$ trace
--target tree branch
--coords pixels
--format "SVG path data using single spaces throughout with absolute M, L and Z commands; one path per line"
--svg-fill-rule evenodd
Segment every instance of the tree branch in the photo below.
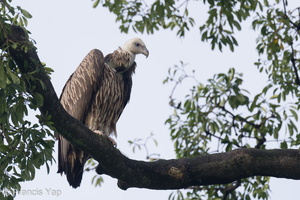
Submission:
M 237 189 L 241 184 L 241 180 L 237 180 L 236 183 L 232 184 L 232 185 L 227 187 L 222 190 L 223 194 L 224 194 L 222 198 L 222 200 L 226 200 L 229 194 L 233 191 Z
M 293 43 L 290 44 L 291 48 L 291 57 L 292 67 L 296 77 L 296 80 L 295 81 L 298 86 L 300 86 L 300 80 L 298 72 L 298 67 L 297 69 L 295 55 L 294 55 L 295 53 L 294 46 L 293 48 Z
M 207 155 L 193 158 L 187 158 L 167 160 L 160 160 L 153 162 L 147 162 L 132 160 L 122 155 L 118 149 L 114 148 L 108 139 L 104 136 L 99 136 L 90 130 L 77 120 L 69 115 L 63 108 L 60 103 L 54 90 L 49 78 L 44 70 L 34 47 L 25 52 L 17 48 L 9 48 L 9 52 L 23 74 L 30 72 L 38 71 L 32 75 L 37 79 L 42 80 L 46 87 L 44 90 L 38 81 L 28 80 L 30 85 L 36 85 L 27 91 L 30 93 L 36 92 L 41 94 L 44 98 L 44 102 L 40 110 L 43 115 L 50 115 L 55 128 L 68 140 L 74 145 L 89 154 L 100 163 L 97 169 L 98 174 L 104 173 L 119 180 L 118 185 L 121 189 L 125 189 L 132 187 L 155 189 L 173 189 L 186 188 L 190 186 L 231 183 L 236 180 L 257 175 L 264 176 L 269 176 L 293 179 L 300 179 L 300 150 L 271 150 L 249 149 L 238 149 L 230 152 Z M 28 38 L 24 30 L 19 27 L 10 25 L 12 30 L 6 37 L 0 37 L 0 46 L 2 50 L 6 50 L 5 45 L 7 40 L 15 42 L 28 42 Z

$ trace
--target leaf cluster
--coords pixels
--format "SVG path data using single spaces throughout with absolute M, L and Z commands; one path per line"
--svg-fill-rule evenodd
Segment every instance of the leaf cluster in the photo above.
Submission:
M 256 64 L 260 72 L 264 72 L 268 75 L 271 85 L 266 87 L 266 90 L 272 90 L 273 94 L 277 96 L 278 101 L 285 101 L 290 96 L 296 97 L 299 101 L 299 95 L 298 88 L 300 84 L 299 73 L 299 24 L 299 13 L 297 13 L 297 9 L 287 12 L 284 4 L 285 9 L 281 9 L 273 5 L 265 14 L 258 14 L 252 25 L 253 29 L 258 30 L 260 34 L 257 40 L 257 46 L 256 48 L 260 57 Z M 297 104 L 299 104 L 298 100 Z
M 0 154 L 0 164 L 1 162 L 0 171 L 1 176 L 0 181 L 0 191 L 7 191 L 6 197 L 10 196 L 14 196 L 19 189 L 20 191 L 20 182 L 32 180 L 34 179 L 36 170 L 40 168 L 42 165 L 46 164 L 47 169 L 48 173 L 50 169 L 49 164 L 51 164 L 53 159 L 52 153 L 54 145 L 51 132 L 47 129 L 41 127 L 37 124 L 32 125 L 29 121 L 25 121 L 22 126 L 16 127 L 12 127 L 8 130 L 1 127 L 0 135 L 1 139 L 0 146 L 1 151 Z M 5 196 L 1 196 L 2 200 Z M 5 195 L 2 192 L 0 195 Z
M 192 199 L 190 200 L 207 199 L 217 200 L 224 199 L 243 199 L 247 200 L 256 199 L 268 199 L 268 195 L 267 191 L 269 191 L 269 187 L 268 183 L 270 178 L 268 177 L 262 177 L 258 176 L 251 179 L 247 181 L 242 180 L 236 181 L 233 183 L 225 185 L 201 186 L 197 186 L 188 188 L 185 195 L 183 191 L 178 190 L 171 193 L 168 199 L 173 200 Z M 245 188 L 245 192 L 236 189 L 241 186 Z
M 217 74 L 205 84 L 200 83 L 197 81 L 193 71 L 191 75 L 187 73 L 186 66 L 183 62 L 169 70 L 168 75 L 164 83 L 173 83 L 174 87 L 171 93 L 170 100 L 170 104 L 174 110 L 173 114 L 166 120 L 166 124 L 169 125 L 171 137 L 174 142 L 175 151 L 178 157 L 192 157 L 215 152 L 230 151 L 236 148 L 258 148 L 265 149 L 269 147 L 273 148 L 275 147 L 284 149 L 294 147 L 299 148 L 299 139 L 297 123 L 299 111 L 299 95 L 297 80 L 299 66 L 298 53 L 296 48 L 291 48 L 288 56 L 284 56 L 286 48 L 270 53 L 273 58 L 264 63 L 269 64 L 268 70 L 265 70 L 269 77 L 269 81 L 265 87 L 263 87 L 261 92 L 253 96 L 246 90 L 242 86 L 243 81 L 242 74 L 238 73 L 232 68 L 226 73 L 221 73 Z M 228 188 L 232 185 L 213 186 L 203 187 L 192 192 L 187 192 L 186 194 L 190 199 L 199 198 L 214 198 L 218 199 L 221 193 L 223 197 L 229 195 L 233 198 L 244 198 L 249 199 L 251 195 L 260 199 L 267 199 L 268 195 L 268 180 L 265 176 L 264 188 L 260 185 L 257 178 L 240 180 L 240 187 L 244 187 L 243 192 L 238 192 L 234 189 L 227 195 Z M 175 92 L 182 83 L 190 77 L 195 82 L 188 93 L 179 101 L 175 96 Z M 173 199 L 177 198 L 181 199 L 182 194 L 178 194 L 169 198 Z M 294 44 L 299 41 L 296 35 L 293 39 Z M 281 69 L 281 74 L 274 75 Z M 271 33 L 268 39 L 274 37 Z M 267 66 L 260 64 L 260 68 Z M 270 48 L 265 45 L 265 49 Z M 261 51 L 258 55 L 263 55 Z M 289 81 L 285 78 L 289 76 Z M 203 196 L 200 195 L 205 191 Z M 213 193 L 213 197 L 209 195 Z
M 195 4 L 195 2 L 188 0 L 181 0 L 177 1 L 171 0 L 157 0 L 150 2 L 151 3 L 141 0 L 136 1 L 120 0 L 111 1 L 105 0 L 94 0 L 93 7 L 97 7 L 100 4 L 116 15 L 116 21 L 121 23 L 120 28 L 121 32 L 127 33 L 131 29 L 136 32 L 143 33 L 152 34 L 161 28 L 163 29 L 176 30 L 176 34 L 180 37 L 184 37 L 189 30 L 195 26 L 195 17 L 191 17 L 189 11 Z M 269 2 L 266 0 L 262 3 L 258 0 L 233 0 L 229 1 L 217 0 L 202 0 L 203 5 L 208 5 L 207 15 L 207 19 L 204 24 L 199 26 L 200 33 L 202 41 L 210 42 L 213 50 L 217 47 L 221 52 L 224 46 L 228 46 L 232 52 L 237 45 L 239 44 L 235 37 L 235 32 L 242 29 L 241 23 L 247 19 L 258 10 L 263 11 L 264 6 L 268 6 Z
M 54 160 L 52 155 L 54 144 L 54 139 L 53 135 L 48 127 L 52 128 L 52 124 L 50 121 L 51 116 L 42 116 L 37 114 L 36 117 L 39 123 L 34 123 L 27 120 L 27 116 L 31 113 L 30 110 L 35 110 L 43 105 L 44 100 L 41 94 L 37 93 L 28 94 L 28 91 L 30 91 L 36 86 L 29 84 L 28 80 L 33 80 L 40 83 L 43 87 L 43 82 L 33 78 L 33 74 L 37 72 L 38 70 L 25 74 L 21 75 L 19 68 L 11 56 L 10 51 L 18 49 L 22 52 L 27 53 L 30 49 L 34 49 L 33 41 L 25 42 L 14 42 L 9 40 L 8 36 L 11 32 L 9 24 L 23 26 L 27 25 L 27 19 L 32 17 L 26 10 L 19 7 L 14 8 L 7 3 L 12 1 L 2 1 L 0 11 L 0 32 L 1 41 L 6 41 L 1 45 L 0 58 L 0 149 L 0 192 L 0 199 L 11 199 L 20 189 L 20 182 L 26 181 L 34 179 L 36 170 L 45 164 L 49 173 L 49 165 Z M 24 63 L 24 67 L 28 66 L 28 63 Z
M 250 17 L 252 13 L 258 10 L 263 11 L 263 5 L 260 1 L 254 0 L 242 0 L 225 1 L 219 0 L 215 1 L 209 0 L 206 2 L 209 4 L 208 17 L 205 23 L 199 28 L 201 33 L 201 40 L 203 41 L 210 42 L 213 51 L 217 46 L 221 52 L 224 46 L 229 46 L 230 50 L 234 51 L 235 46 L 238 46 L 238 43 L 235 37 L 235 31 L 241 31 L 242 27 L 241 23 Z
M 155 146 L 158 146 L 158 142 L 157 141 L 154 137 L 154 135 L 152 132 L 149 136 L 144 139 L 140 138 L 136 138 L 133 140 L 129 140 L 128 142 L 131 147 L 132 145 L 132 149 L 133 153 L 135 153 L 137 148 L 139 151 L 144 150 L 146 155 L 146 159 L 150 161 L 153 161 L 158 160 L 160 155 L 157 153 L 150 153 L 149 146 L 149 144 L 152 140 L 152 144 L 153 142 Z
M 299 148 L 300 137 L 298 133 L 299 97 L 299 29 L 299 8 L 291 11 L 287 10 L 287 1 L 277 1 L 271 6 L 267 0 L 262 3 L 253 0 L 249 6 L 243 7 L 235 1 L 226 2 L 210 1 L 210 10 L 208 20 L 201 28 L 203 41 L 210 41 L 213 50 L 218 43 L 220 51 L 225 44 L 229 44 L 229 48 L 233 50 L 236 42 L 226 43 L 232 39 L 226 39 L 222 44 L 222 37 L 229 37 L 235 30 L 240 30 L 239 23 L 246 19 L 252 12 L 256 12 L 252 25 L 253 29 L 259 32 L 257 43 L 258 61 L 254 63 L 260 72 L 267 75 L 268 81 L 258 94 L 251 95 L 248 91 L 241 87 L 243 80 L 242 75 L 231 69 L 226 73 L 217 74 L 205 84 L 196 81 L 191 90 L 180 100 L 174 95 L 179 85 L 191 77 L 196 80 L 195 76 L 186 73 L 185 66 L 181 61 L 181 67 L 176 66 L 169 70 L 169 74 L 164 83 L 172 82 L 174 87 L 171 93 L 170 105 L 175 109 L 166 122 L 170 128 L 171 137 L 174 142 L 175 151 L 178 157 L 191 157 L 214 152 L 227 151 L 237 148 L 247 148 L 252 147 L 264 149 L 269 148 Z M 228 192 L 232 185 L 211 186 L 198 188 L 188 191 L 185 195 L 180 191 L 171 195 L 169 199 L 227 199 L 250 199 L 254 198 L 267 200 L 269 187 L 267 177 L 255 177 L 249 179 L 241 180 L 237 190 L 232 190 Z M 229 14 L 222 15 L 223 4 L 231 4 L 232 9 L 228 8 Z M 249 11 L 237 13 L 242 7 Z M 228 27 L 224 33 L 224 24 Z M 243 188 L 241 193 L 239 188 Z M 211 31 L 207 32 L 209 27 Z
M 157 0 L 150 4 L 148 2 L 141 0 L 135 1 L 117 0 L 113 1 L 105 0 L 101 1 L 99 0 L 95 0 L 93 7 L 97 7 L 100 2 L 103 7 L 108 8 L 110 12 L 114 13 L 116 16 L 116 21 L 121 23 L 120 27 L 121 32 L 128 33 L 129 30 L 132 29 L 136 32 L 151 34 L 160 29 L 160 28 L 174 30 L 172 29 L 176 29 L 177 36 L 183 37 L 190 28 L 194 26 L 195 22 L 193 18 L 189 16 L 189 0 L 180 2 L 182 1 L 167 0 L 163 1 Z
M 248 91 L 242 88 L 243 79 L 242 74 L 236 73 L 233 68 L 226 73 L 221 73 L 217 74 L 205 84 L 197 82 L 191 89 L 189 93 L 184 96 L 183 100 L 179 100 L 175 98 L 175 93 L 172 92 L 170 104 L 174 110 L 173 114 L 166 120 L 166 124 L 169 125 L 171 137 L 174 142 L 175 151 L 178 158 L 187 157 L 193 157 L 216 152 L 230 151 L 237 148 L 259 148 L 264 149 L 268 147 L 266 143 L 271 142 L 273 146 L 277 144 L 279 148 L 287 148 L 296 144 L 286 142 L 298 141 L 297 130 L 295 123 L 298 120 L 297 109 L 293 104 L 285 105 L 276 104 L 277 99 L 272 96 L 268 98 L 267 94 L 263 91 L 252 98 Z M 253 188 L 252 184 L 258 184 L 257 177 L 248 179 L 240 180 L 239 187 L 245 188 L 241 191 L 232 190 L 228 193 L 228 188 L 232 188 L 232 184 L 210 186 L 198 188 L 193 191 L 186 194 L 190 199 L 199 198 L 197 199 L 216 198 L 229 195 L 235 198 L 240 198 L 243 196 L 253 197 L 259 195 L 263 199 L 268 198 L 268 185 L 266 182 L 264 187 L 259 189 L 259 187 Z M 193 75 L 178 75 L 170 69 L 169 76 L 166 82 L 174 82 L 176 88 L 178 81 L 183 82 L 184 79 L 193 77 Z M 268 181 L 268 177 L 261 177 L 260 179 Z M 279 137 L 283 132 L 287 137 Z M 174 199 L 176 195 L 169 198 Z M 187 70 L 181 70 L 182 73 Z
M 24 9 L 19 6 L 14 7 L 9 4 L 13 1 L 11 0 L 1 0 L 0 9 L 0 13 L 1 21 L 9 22 L 9 23 L 23 27 L 28 25 L 28 19 L 32 18 L 32 16 L 28 11 Z

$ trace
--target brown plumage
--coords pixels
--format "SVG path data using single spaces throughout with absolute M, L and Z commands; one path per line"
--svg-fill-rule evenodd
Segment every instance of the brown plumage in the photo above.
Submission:
M 116 124 L 130 98 L 132 83 L 132 75 L 136 69 L 135 55 L 139 54 L 150 55 L 142 39 L 135 38 L 125 43 L 124 46 L 109 54 L 104 58 L 102 52 L 96 49 L 92 50 L 84 59 L 76 70 L 70 77 L 64 87 L 60 99 L 61 103 L 68 113 L 83 123 L 90 129 L 94 131 L 97 130 L 108 136 L 111 134 L 117 135 Z M 65 173 L 68 181 L 71 186 L 75 188 L 80 186 L 84 165 L 89 158 L 87 154 L 72 145 L 65 139 L 61 135 L 57 134 L 58 142 L 58 173 Z

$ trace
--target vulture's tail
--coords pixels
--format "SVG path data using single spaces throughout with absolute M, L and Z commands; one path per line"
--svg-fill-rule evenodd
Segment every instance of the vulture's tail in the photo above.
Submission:
M 75 188 L 79 187 L 81 182 L 85 163 L 88 158 L 88 155 L 82 151 L 76 148 L 72 145 L 66 140 L 62 137 L 60 136 L 59 140 L 58 149 L 58 169 L 57 173 L 63 174 L 62 173 L 66 174 L 69 184 L 74 188 Z
M 84 163 L 82 163 L 77 159 L 73 161 L 74 166 L 68 166 L 66 169 L 66 173 L 67 179 L 71 187 L 75 188 L 79 187 L 81 182 L 84 168 Z

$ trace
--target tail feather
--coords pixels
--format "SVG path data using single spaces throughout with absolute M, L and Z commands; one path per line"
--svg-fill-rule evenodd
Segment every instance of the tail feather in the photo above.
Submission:
M 58 169 L 57 173 L 64 174 L 62 173 L 66 174 L 69 184 L 74 188 L 75 188 L 79 187 L 82 179 L 84 168 L 85 163 L 87 160 L 89 156 L 87 154 L 71 145 L 67 140 L 60 136 L 59 140 L 58 149 Z
M 76 188 L 80 186 L 82 179 L 84 167 L 84 163 L 82 163 L 78 160 L 76 159 L 74 162 L 74 163 L 73 167 L 72 167 L 68 165 L 66 169 L 66 173 L 67 179 L 71 187 Z

